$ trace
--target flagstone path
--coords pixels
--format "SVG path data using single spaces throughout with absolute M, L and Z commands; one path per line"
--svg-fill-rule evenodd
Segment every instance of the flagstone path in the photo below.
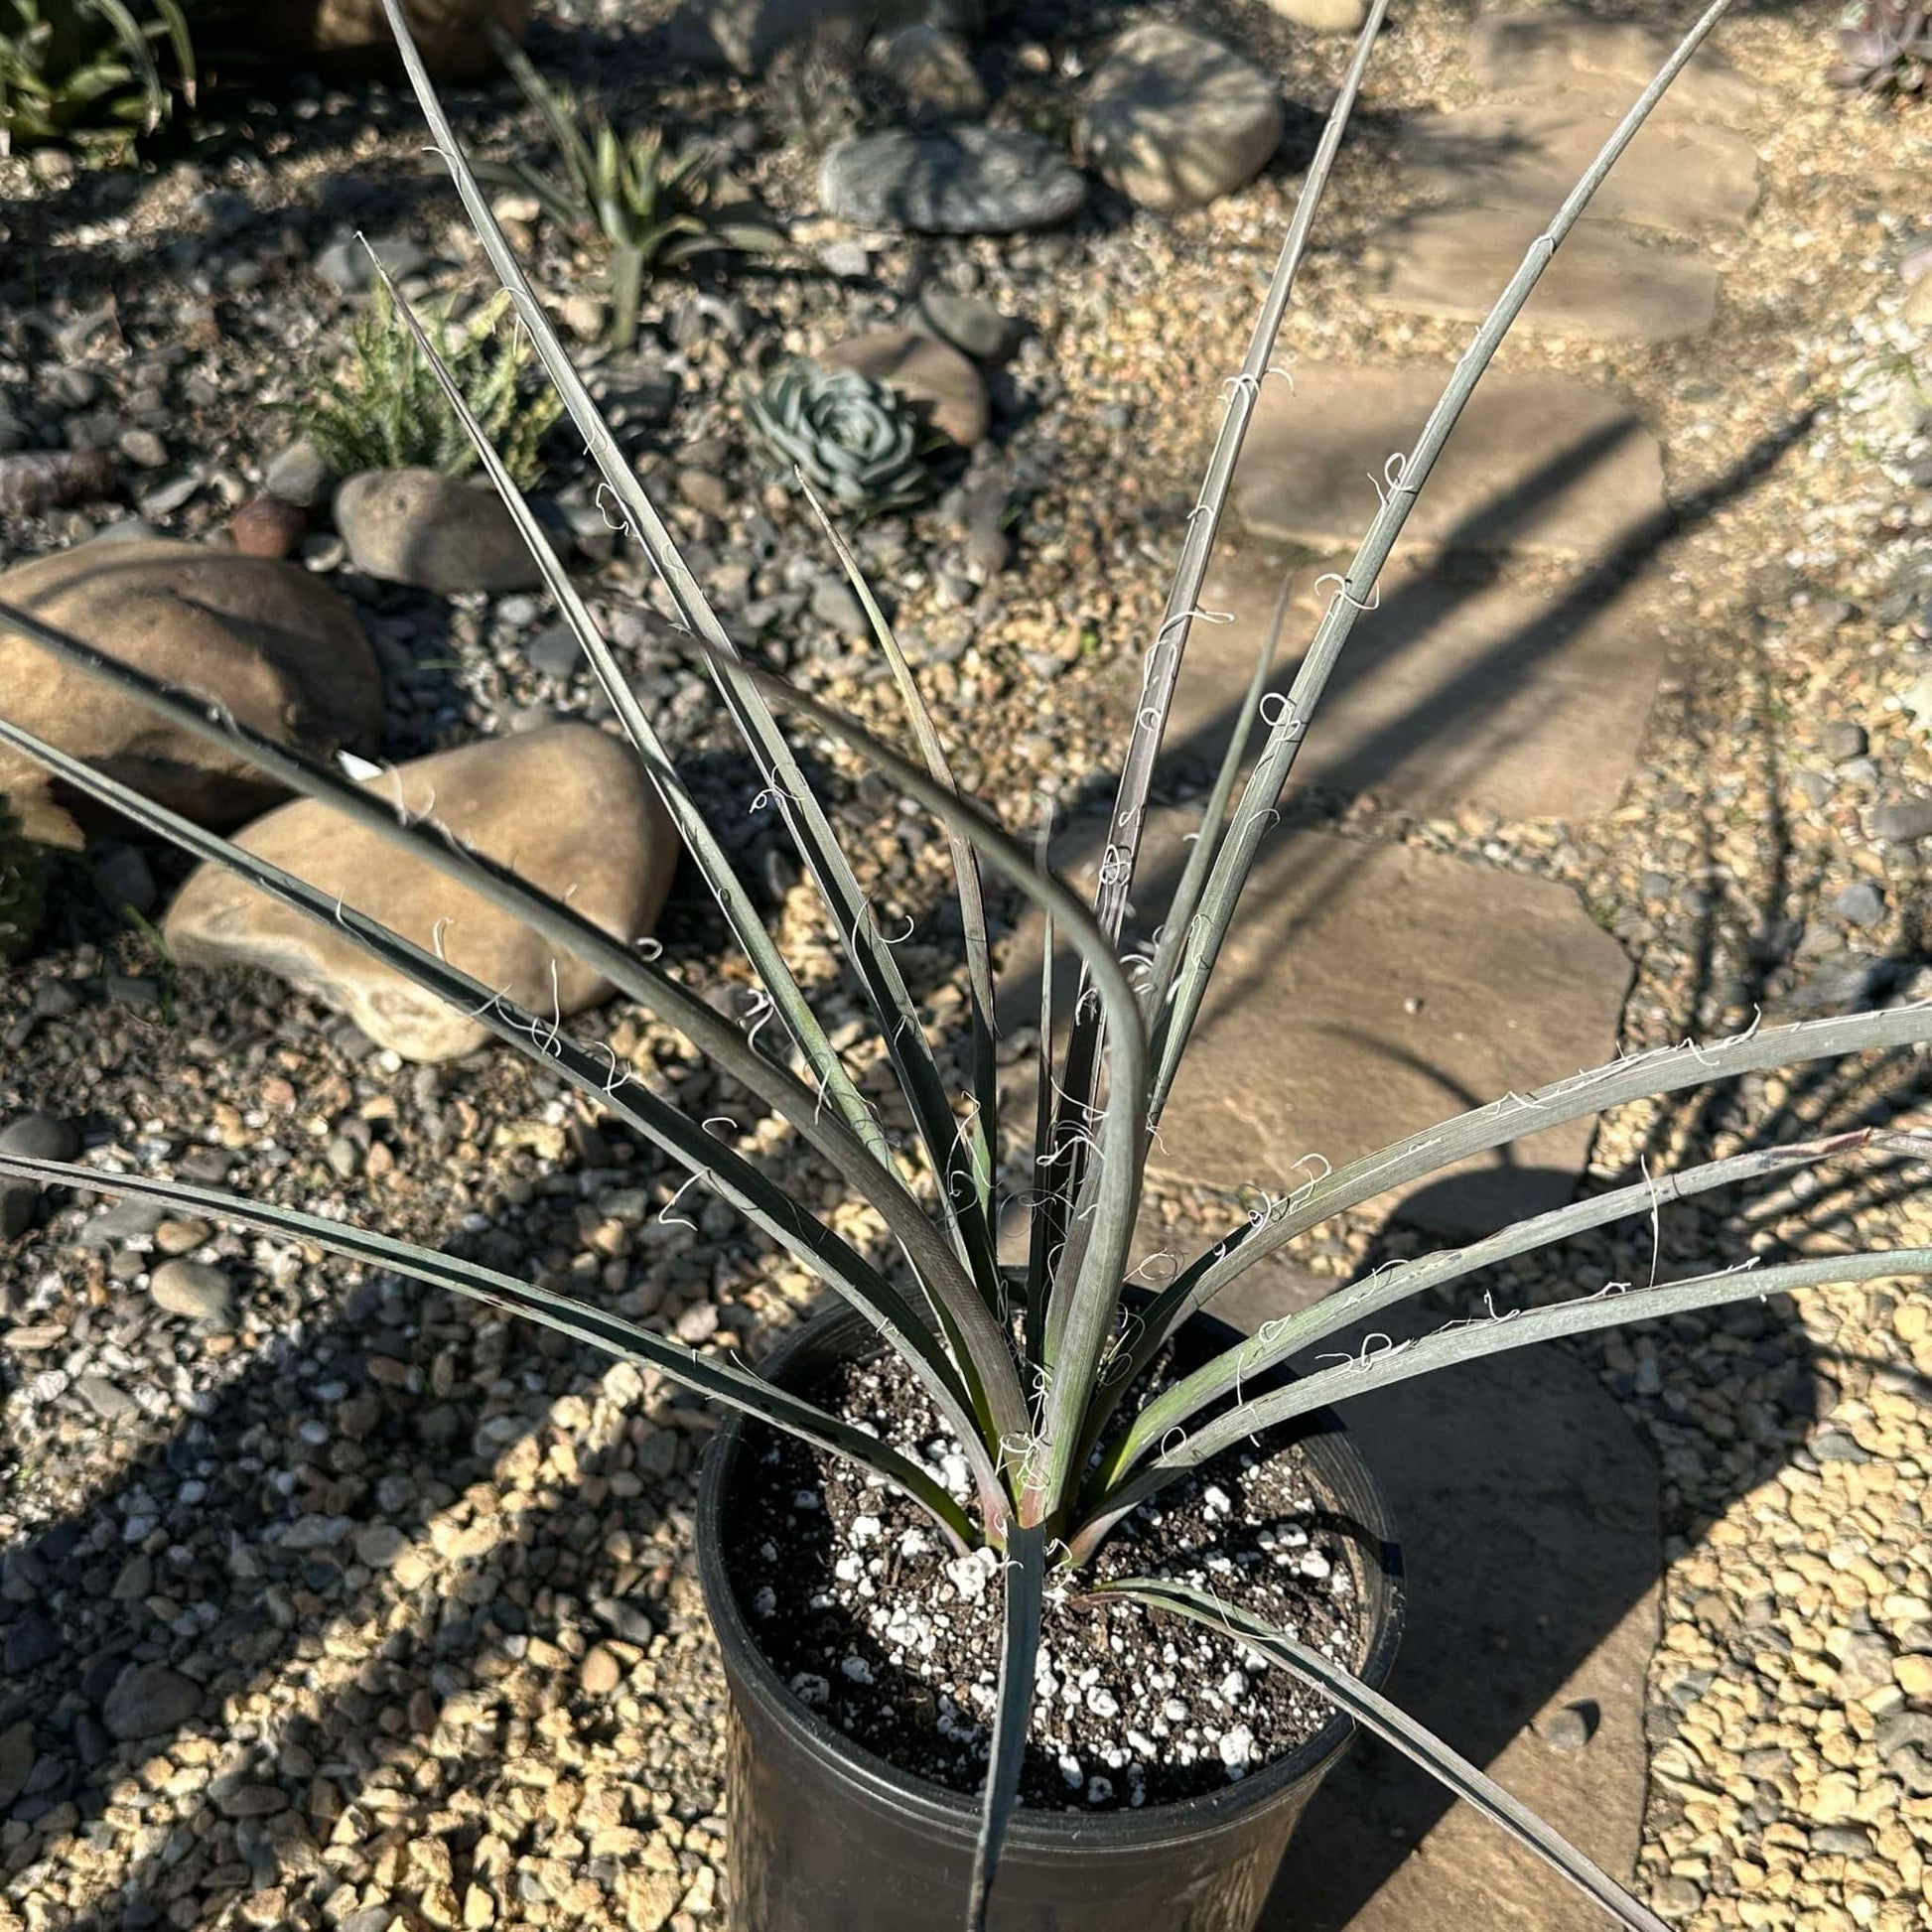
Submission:
M 1389 808 L 1336 834 L 1292 827 L 1270 834 L 1160 1135 L 1152 1171 L 1189 1187 L 1289 1189 L 1317 1172 L 1464 1108 L 1564 1076 L 1613 1054 L 1631 970 L 1623 950 L 1568 889 L 1401 842 L 1402 821 L 1488 811 L 1507 823 L 1571 824 L 1609 814 L 1633 772 L 1653 697 L 1694 613 L 1653 555 L 1669 525 L 1663 450 L 1624 399 L 1582 374 L 1525 369 L 1521 353 L 1483 382 L 1458 425 L 1316 713 L 1289 790 Z M 1419 1580 L 1397 1696 L 1625 1878 L 1637 1855 L 1645 1794 L 1644 1672 L 1657 1629 L 1657 1472 L 1615 1404 L 1580 1364 L 1551 1350 L 1531 1378 L 1501 1366 L 1351 1414 L 1373 1433 Z M 1159 921 L 1190 833 L 1284 585 L 1288 604 L 1272 688 L 1285 691 L 1350 553 L 1442 388 L 1449 366 L 1353 364 L 1309 360 L 1263 385 L 1224 532 L 1193 628 L 1162 777 L 1172 804 L 1151 813 L 1133 922 L 1143 935 Z M 1395 161 L 1424 206 L 1384 224 L 1380 307 L 1425 316 L 1479 317 L 1666 49 L 1650 29 L 1559 12 L 1485 14 L 1469 34 L 1470 69 L 1491 99 L 1410 117 L 1394 130 Z M 1723 241 L 1749 221 L 1758 194 L 1751 86 L 1708 52 L 1612 173 L 1529 308 L 1530 340 L 1693 342 L 1723 309 Z M 1449 1924 L 1585 1932 L 1598 1913 L 1464 1810 L 1436 1801 L 1390 1751 L 1360 1748 L 1307 1822 L 1266 1923 L 1298 1932 L 1398 1932 Z M 1582 1173 L 1593 1127 L 1586 1121 L 1546 1132 L 1388 1203 L 1390 1215 L 1453 1237 L 1568 1199 Z M 1235 1290 L 1218 1311 L 1251 1327 L 1330 1287 L 1280 1256 Z M 1072 823 L 1061 848 L 1075 873 L 1105 846 L 1105 822 Z

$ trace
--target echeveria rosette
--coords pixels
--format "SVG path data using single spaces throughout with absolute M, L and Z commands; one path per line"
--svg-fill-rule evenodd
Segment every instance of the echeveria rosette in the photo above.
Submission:
M 803 360 L 779 371 L 748 397 L 748 413 L 755 428 L 790 474 L 795 467 L 814 489 L 861 513 L 873 514 L 908 505 L 928 494 L 932 479 L 920 455 L 924 432 L 891 388 L 855 370 L 827 370 Z

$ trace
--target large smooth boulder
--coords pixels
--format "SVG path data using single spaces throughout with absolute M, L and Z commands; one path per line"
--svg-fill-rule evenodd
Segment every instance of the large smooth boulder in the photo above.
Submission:
M 667 891 L 677 856 L 676 834 L 632 752 L 591 725 L 562 724 L 420 759 L 368 781 L 371 790 L 446 829 L 627 943 L 648 933 Z M 236 843 L 418 944 L 497 992 L 546 1016 L 579 1012 L 611 991 L 605 979 L 476 894 L 320 802 L 300 799 L 246 828 Z M 441 1061 L 472 1051 L 491 1035 L 474 1016 L 450 1008 L 365 952 L 343 931 L 270 898 L 222 867 L 204 865 L 188 881 L 164 922 L 165 937 L 182 963 L 255 966 L 275 972 L 348 1014 L 371 1038 L 414 1061 Z
M 1278 148 L 1285 124 L 1283 104 L 1275 83 L 1263 70 L 1208 36 L 1161 22 L 1147 22 L 1122 34 L 1089 81 L 1081 107 L 1078 146 L 1084 161 L 1134 204 L 1163 213 L 1198 207 L 1249 183 Z
M 324 759 L 343 750 L 373 752 L 384 706 L 377 661 L 348 605 L 312 575 L 292 564 L 163 539 L 89 543 L 0 572 L 0 599 L 156 678 L 225 705 L 236 721 Z M 245 762 L 162 721 L 148 708 L 83 671 L 67 668 L 29 640 L 0 627 L 0 715 L 205 826 L 223 828 L 245 821 L 284 794 Z M 71 847 L 81 844 L 79 803 L 25 758 L 0 750 L 0 790 L 16 801 L 32 839 Z
M 254 33 L 268 50 L 286 59 L 319 61 L 329 66 L 362 69 L 397 66 L 395 43 L 380 0 L 276 0 L 274 5 L 253 10 Z M 519 41 L 527 30 L 532 0 L 402 0 L 403 15 L 433 76 L 446 79 L 471 79 L 489 72 L 497 64 L 488 29 L 492 22 Z

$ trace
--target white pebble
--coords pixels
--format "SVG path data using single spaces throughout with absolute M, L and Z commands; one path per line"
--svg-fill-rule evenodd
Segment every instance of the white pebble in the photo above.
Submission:
M 1249 1688 L 1247 1677 L 1240 1670 L 1231 1670 L 1223 1679 L 1218 1688 L 1221 1699 L 1231 1704 L 1239 1702 L 1247 1697 Z
M 874 1678 L 872 1669 L 866 1658 L 856 1655 L 849 1655 L 842 1660 L 840 1668 L 844 1676 L 855 1683 L 866 1685 L 873 1684 Z
M 1120 1706 L 1114 1695 L 1105 1686 L 1095 1685 L 1087 1690 L 1085 1696 L 1086 1708 L 1095 1716 L 1106 1719 L 1119 1715 Z
M 1058 1766 L 1064 1780 L 1070 1789 L 1079 1790 L 1086 1781 L 1083 1767 L 1078 1757 L 1069 1753 L 1059 1756 Z
M 1217 1744 L 1222 1762 L 1233 1776 L 1243 1775 L 1253 1754 L 1254 1740 L 1252 1730 L 1247 1725 L 1235 1725 L 1224 1733 Z

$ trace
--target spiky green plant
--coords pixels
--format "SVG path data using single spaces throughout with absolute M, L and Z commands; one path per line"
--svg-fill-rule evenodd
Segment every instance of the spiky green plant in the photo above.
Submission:
M 370 305 L 354 324 L 345 364 L 292 413 L 323 459 L 339 477 L 376 468 L 430 467 L 457 476 L 473 470 L 480 459 L 412 326 L 404 328 L 398 318 L 399 301 L 385 278 L 376 285 Z M 534 382 L 531 346 L 519 327 L 501 328 L 509 308 L 508 296 L 497 294 L 467 323 L 454 325 L 446 312 L 433 327 L 439 347 L 466 405 L 500 451 L 505 466 L 518 486 L 529 487 L 545 473 L 541 443 L 563 412 L 554 388 Z
M 545 120 L 556 146 L 559 170 L 542 170 L 524 161 L 475 164 L 479 178 L 531 195 L 547 216 L 582 239 L 601 239 L 610 249 L 611 345 L 622 349 L 635 341 L 644 279 L 660 270 L 675 270 L 706 254 L 727 251 L 766 253 L 782 244 L 776 232 L 745 206 L 726 204 L 715 152 L 694 142 L 672 152 L 661 128 L 645 127 L 621 135 L 602 112 L 581 102 L 569 88 L 547 83 L 520 48 L 500 34 L 495 40 L 501 60 Z
M 594 461 L 708 664 L 824 900 L 897 1074 L 927 1170 L 916 1185 L 832 1045 L 718 838 L 701 816 L 582 598 L 447 370 L 449 395 L 807 1072 L 801 1079 L 666 970 L 434 827 L 400 819 L 387 801 L 16 610 L 0 605 L 3 623 L 488 897 L 676 1030 L 829 1164 L 893 1236 L 892 1260 L 875 1263 L 731 1144 L 601 1052 L 386 928 L 2 719 L 0 739 L 126 816 L 326 923 L 569 1081 L 739 1212 L 861 1312 L 930 1394 L 971 1472 L 957 1495 L 927 1467 L 817 1404 L 578 1300 L 368 1230 L 175 1182 L 0 1154 L 0 1173 L 155 1198 L 335 1251 L 521 1314 L 850 1458 L 923 1507 L 953 1546 L 1001 1553 L 1004 1648 L 967 1921 L 980 1926 L 1018 1787 L 1047 1590 L 1094 1588 L 1086 1568 L 1114 1527 L 1139 1505 L 1252 1435 L 1413 1377 L 1534 1343 L 1829 1283 L 1932 1275 L 1929 1248 L 1783 1261 L 1515 1312 L 1323 1366 L 1262 1394 L 1255 1379 L 1363 1318 L 1480 1270 L 1691 1194 L 1875 1148 L 1923 1161 L 1932 1141 L 1866 1130 L 1734 1156 L 1550 1211 L 1464 1247 L 1398 1263 L 1263 1329 L 1179 1381 L 1139 1383 L 1188 1315 L 1288 1241 L 1374 1197 L 1570 1120 L 1776 1066 L 1932 1040 L 1932 1005 L 1857 1014 L 1626 1058 L 1466 1112 L 1326 1173 L 1230 1229 L 1126 1319 L 1123 1283 L 1150 1141 L 1255 857 L 1329 674 L 1457 418 L 1547 264 L 1658 98 L 1725 10 L 1716 0 L 1621 122 L 1480 325 L 1383 501 L 1278 707 L 1259 669 L 1155 957 L 1129 962 L 1120 943 L 1152 773 L 1231 476 L 1387 2 L 1371 8 L 1306 182 L 1191 516 L 1129 739 L 1101 890 L 1091 908 L 954 786 L 908 666 L 842 541 L 826 526 L 901 689 L 920 756 L 913 759 L 739 656 L 558 341 L 491 213 L 392 1 L 385 0 L 416 91 L 467 208 Z M 970 1126 L 963 1126 L 899 968 L 772 707 L 845 744 L 942 822 L 952 845 L 970 996 Z M 995 1179 L 1003 1141 L 981 866 L 1025 894 L 1079 954 L 1086 983 L 1061 1034 L 1043 1012 L 1030 1263 L 1012 1277 L 997 1264 Z M 1552 1863 L 1623 1926 L 1664 1932 L 1663 1922 L 1465 1761 L 1337 1664 L 1188 1584 L 1144 1577 L 1105 1585 L 1158 1614 L 1197 1618 L 1233 1631 L 1386 1737 Z
M 747 419 L 791 476 L 865 516 L 909 505 L 929 493 L 933 478 L 919 454 L 922 438 L 918 423 L 891 388 L 855 370 L 826 370 L 809 361 L 797 361 L 781 369 L 746 396 Z
M 22 820 L 4 792 L 0 794 L 0 963 L 21 958 L 39 930 L 45 910 L 47 857 L 42 848 L 25 838 Z
M 0 0 L 0 156 L 24 145 L 63 141 L 124 155 L 138 134 L 150 132 L 171 114 L 177 92 L 192 106 L 196 87 L 196 57 L 189 23 L 180 0 L 147 0 L 138 15 L 127 0 Z M 172 79 L 163 75 L 161 57 L 165 53 L 173 65 Z

